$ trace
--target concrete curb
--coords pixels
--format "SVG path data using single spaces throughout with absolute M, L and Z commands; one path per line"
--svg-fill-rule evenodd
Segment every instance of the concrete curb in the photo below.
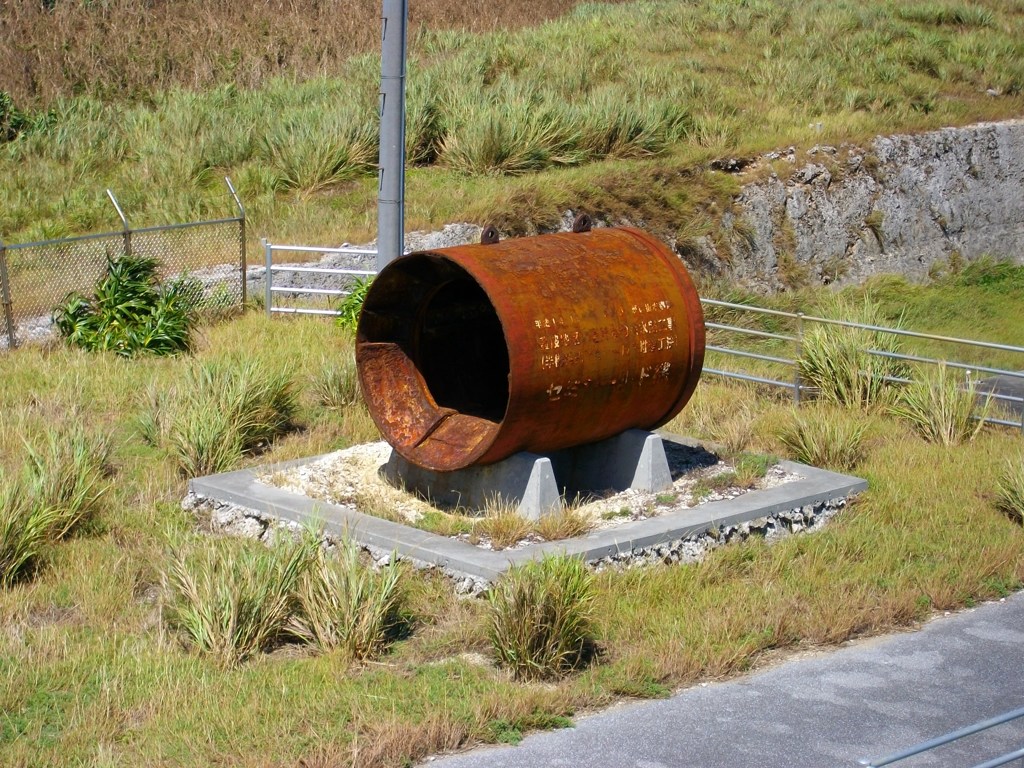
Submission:
M 317 456 L 260 468 L 242 470 L 192 479 L 188 486 L 194 495 L 250 509 L 267 516 L 304 525 L 320 524 L 333 536 L 349 535 L 360 544 L 378 551 L 394 551 L 400 556 L 478 580 L 493 581 L 511 566 L 557 551 L 578 556 L 588 562 L 647 549 L 668 542 L 703 534 L 710 529 L 742 524 L 790 510 L 843 500 L 868 488 L 866 480 L 788 461 L 779 462 L 786 471 L 801 475 L 801 479 L 768 489 L 753 491 L 736 498 L 709 502 L 698 507 L 631 522 L 573 539 L 535 544 L 514 550 L 490 551 L 460 541 L 358 512 L 353 506 L 327 503 L 258 482 L 257 474 L 313 462 Z M 693 446 L 693 440 L 662 434 L 663 440 Z

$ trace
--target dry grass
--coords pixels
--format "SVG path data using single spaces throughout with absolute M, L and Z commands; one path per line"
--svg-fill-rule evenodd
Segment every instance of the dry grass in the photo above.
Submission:
M 982 428 L 990 412 L 991 398 L 986 398 L 979 409 L 977 381 L 968 379 L 965 384 L 960 370 L 941 364 L 921 371 L 912 383 L 908 384 L 900 391 L 892 410 L 893 414 L 908 422 L 924 439 L 949 446 L 972 440 Z
M 24 43 L 0 48 L 0 71 L 6 73 L 0 88 L 10 93 L 18 104 L 46 103 L 61 95 L 86 92 L 106 97 L 142 97 L 173 86 L 200 88 L 230 82 L 241 88 L 256 88 L 272 77 L 313 78 L 337 71 L 353 55 L 378 49 L 380 40 L 380 5 L 372 0 L 347 0 L 342 13 L 337 6 L 309 1 L 242 4 L 213 0 L 146 3 L 139 0 L 121 0 L 100 4 L 73 2 L 36 3 L 19 0 L 0 6 L 0 25 L 7 39 Z M 462 29 L 483 32 L 540 23 L 572 10 L 577 0 L 530 0 L 514 4 L 497 4 L 482 15 L 477 4 L 463 0 L 430 0 L 410 5 L 410 28 L 414 36 L 426 29 Z
M 594 642 L 593 630 L 594 580 L 587 566 L 578 559 L 570 556 L 554 555 L 510 569 L 488 594 L 489 608 L 489 637 L 496 656 L 517 678 L 539 679 L 563 676 L 585 662 L 592 653 Z
M 565 503 L 557 512 L 543 516 L 534 523 L 534 531 L 542 538 L 547 541 L 553 541 L 581 536 L 593 529 L 595 522 L 593 518 L 579 509 L 583 503 L 579 498 L 570 503 Z
M 791 422 L 779 434 L 780 440 L 793 454 L 797 460 L 810 465 L 841 471 L 849 471 L 855 468 L 866 453 L 865 439 L 869 424 L 863 415 L 853 415 L 834 407 L 815 407 L 794 413 Z
M 492 549 L 501 550 L 513 546 L 529 537 L 534 532 L 534 523 L 519 514 L 517 505 L 496 498 L 489 501 L 485 506 L 482 517 L 474 522 L 470 539 L 476 541 L 483 539 L 488 541 Z
M 996 506 L 1011 519 L 1020 524 L 1024 525 L 1024 457 L 1017 457 L 1006 462 L 1004 469 L 997 482 L 996 495 Z

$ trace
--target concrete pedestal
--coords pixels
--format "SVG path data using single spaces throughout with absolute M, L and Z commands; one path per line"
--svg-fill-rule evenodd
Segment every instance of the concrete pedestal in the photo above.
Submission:
M 472 467 L 452 472 L 435 472 L 410 464 L 394 450 L 383 470 L 385 479 L 438 505 L 479 510 L 489 501 L 496 498 L 518 506 L 519 513 L 530 520 L 559 511 L 563 500 L 594 493 L 618 492 L 628 489 L 656 492 L 671 487 L 672 480 L 661 436 L 642 430 L 629 430 L 609 439 L 544 455 L 523 452 L 491 465 Z

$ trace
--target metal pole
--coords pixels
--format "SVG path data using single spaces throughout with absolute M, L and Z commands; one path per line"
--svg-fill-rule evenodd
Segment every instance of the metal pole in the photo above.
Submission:
M 0 239 L 0 300 L 2 304 L 8 339 L 8 349 L 14 349 L 17 345 L 14 323 L 10 287 L 7 265 L 6 248 L 5 244 Z
M 804 313 L 798 311 L 797 319 L 796 346 L 794 360 L 794 403 L 799 406 L 801 402 L 801 394 L 802 380 L 800 372 L 800 359 L 802 355 L 802 341 Z
M 271 310 L 272 304 L 272 262 L 273 256 L 271 243 L 264 237 L 262 241 L 265 253 L 265 306 L 267 318 L 270 318 L 272 314 Z
M 240 281 L 241 288 L 240 301 L 244 308 L 247 297 L 247 264 L 246 241 L 246 213 L 243 205 L 229 177 L 225 176 L 225 182 L 238 208 L 239 212 L 240 231 L 239 236 L 240 258 Z
M 408 9 L 408 0 L 382 0 L 382 49 L 381 70 L 378 220 L 378 240 L 377 269 L 381 269 L 403 253 L 404 227 L 405 100 L 406 49 Z
M 112 191 L 108 188 L 106 191 L 109 198 L 114 206 L 117 213 L 123 224 L 124 232 L 125 255 L 129 256 L 132 254 L 131 233 L 128 221 L 122 209 Z

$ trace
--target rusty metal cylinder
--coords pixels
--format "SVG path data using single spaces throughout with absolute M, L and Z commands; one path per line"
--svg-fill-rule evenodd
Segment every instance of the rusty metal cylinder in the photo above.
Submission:
M 371 416 L 389 443 L 409 462 L 442 472 L 494 462 L 520 451 L 547 452 L 608 438 L 630 428 L 653 429 L 674 417 L 691 397 L 701 374 L 705 348 L 704 322 L 698 294 L 682 263 L 668 247 L 644 232 L 629 228 L 602 228 L 587 232 L 556 234 L 413 253 L 393 261 L 378 274 L 366 296 L 358 326 L 356 356 L 360 382 Z

